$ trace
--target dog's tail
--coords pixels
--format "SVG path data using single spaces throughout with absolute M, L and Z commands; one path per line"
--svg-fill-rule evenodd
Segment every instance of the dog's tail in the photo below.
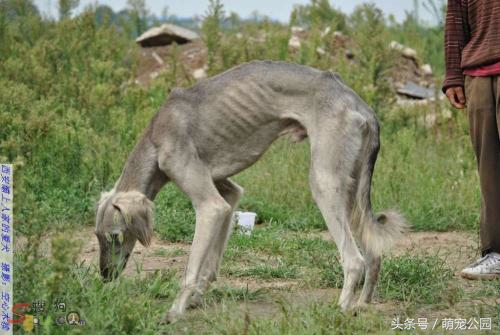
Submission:
M 365 220 L 362 224 L 361 237 L 361 242 L 365 251 L 375 256 L 381 256 L 383 252 L 391 248 L 394 244 L 408 228 L 408 226 L 403 216 L 395 211 L 390 210 L 382 213 L 378 213 L 374 219 Z
M 361 166 L 359 183 L 357 188 L 356 197 L 351 218 L 355 234 L 364 251 L 374 256 L 381 256 L 383 252 L 391 248 L 394 243 L 410 228 L 403 216 L 394 210 L 390 210 L 374 215 L 372 211 L 371 202 L 371 188 L 372 176 L 376 159 L 378 154 L 379 148 L 378 134 L 376 132 L 374 137 L 367 142 L 369 148 L 365 163 Z

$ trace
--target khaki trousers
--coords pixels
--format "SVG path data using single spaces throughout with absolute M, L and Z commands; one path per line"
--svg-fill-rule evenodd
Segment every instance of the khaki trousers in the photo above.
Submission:
M 470 133 L 477 160 L 481 191 L 481 205 L 480 228 L 481 250 L 482 256 L 491 251 L 500 252 L 500 128 L 500 75 L 486 77 L 477 77 L 465 76 L 465 92 L 470 125 Z

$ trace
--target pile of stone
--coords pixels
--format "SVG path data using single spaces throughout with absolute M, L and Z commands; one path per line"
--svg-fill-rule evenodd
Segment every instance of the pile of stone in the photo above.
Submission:
M 427 64 L 420 65 L 418 58 L 417 51 L 409 47 L 403 45 L 393 40 L 389 45 L 389 48 L 395 52 L 395 54 L 400 56 L 395 59 L 395 65 L 391 75 L 391 79 L 398 95 L 402 98 L 421 100 L 432 100 L 440 96 L 439 92 L 436 92 L 435 84 L 431 65 Z M 404 99 L 400 101 L 404 104 Z
M 163 24 L 160 26 L 149 29 L 135 40 L 141 47 L 141 54 L 136 82 L 144 85 L 150 83 L 148 82 L 157 77 L 175 62 L 179 62 L 184 71 L 188 71 L 195 80 L 200 80 L 206 78 L 206 69 L 207 49 L 197 32 L 172 24 Z
M 326 27 L 321 33 L 321 37 L 326 43 L 330 43 L 334 44 L 336 50 L 343 50 L 345 58 L 353 60 L 354 56 L 353 52 L 348 48 L 349 42 L 349 38 L 340 31 L 332 31 L 331 27 Z M 303 41 L 307 40 L 309 33 L 307 29 L 303 27 L 299 26 L 291 26 L 291 35 L 288 44 L 289 49 L 293 51 L 297 51 L 301 49 Z M 337 56 L 335 55 L 328 54 L 326 45 L 316 47 L 316 53 L 320 56 Z

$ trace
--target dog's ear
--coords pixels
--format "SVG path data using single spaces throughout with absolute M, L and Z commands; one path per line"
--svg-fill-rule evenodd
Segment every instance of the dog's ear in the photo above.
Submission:
M 102 203 L 112 196 L 114 193 L 114 189 L 110 190 L 112 191 L 106 192 L 102 192 L 100 197 L 98 201 L 94 203 L 94 209 L 97 215 L 98 210 Z
M 140 243 L 146 247 L 150 246 L 153 232 L 153 210 L 154 204 L 144 194 L 134 191 L 129 192 L 118 192 L 113 200 L 113 206 L 119 210 L 122 215 L 126 225 L 126 229 L 136 236 Z

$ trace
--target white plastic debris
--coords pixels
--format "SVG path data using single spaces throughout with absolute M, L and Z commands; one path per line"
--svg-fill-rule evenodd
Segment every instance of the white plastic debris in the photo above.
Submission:
M 241 233 L 247 235 L 251 235 L 252 232 L 255 225 L 255 221 L 257 214 L 253 212 L 246 212 L 238 211 L 234 213 L 233 219 L 235 222 L 237 227 Z

